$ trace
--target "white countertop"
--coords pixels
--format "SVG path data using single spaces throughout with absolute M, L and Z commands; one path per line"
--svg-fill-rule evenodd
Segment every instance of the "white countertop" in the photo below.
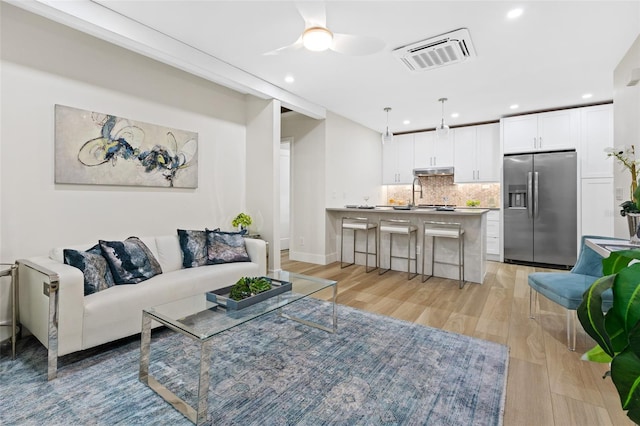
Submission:
M 345 207 L 341 208 L 326 208 L 327 211 L 341 212 L 376 213 L 410 214 L 415 215 L 422 215 L 426 214 L 431 215 L 480 215 L 488 213 L 490 209 L 474 208 L 457 208 L 453 211 L 439 211 L 434 208 L 415 208 L 408 210 L 397 210 L 390 207 L 377 207 L 372 209 L 358 208 L 348 208 Z

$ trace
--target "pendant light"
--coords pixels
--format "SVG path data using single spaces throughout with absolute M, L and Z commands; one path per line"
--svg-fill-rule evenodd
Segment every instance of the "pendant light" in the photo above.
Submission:
M 384 110 L 387 114 L 387 124 L 385 132 L 382 135 L 382 142 L 383 144 L 392 142 L 393 140 L 393 135 L 389 130 L 389 120 L 388 122 L 389 115 L 389 111 L 393 108 L 387 107 L 385 107 Z
M 436 134 L 439 139 L 446 139 L 448 138 L 449 130 L 449 126 L 447 126 L 444 122 L 444 102 L 448 100 L 447 98 L 440 98 L 438 101 L 442 103 L 442 116 L 440 125 L 436 128 Z

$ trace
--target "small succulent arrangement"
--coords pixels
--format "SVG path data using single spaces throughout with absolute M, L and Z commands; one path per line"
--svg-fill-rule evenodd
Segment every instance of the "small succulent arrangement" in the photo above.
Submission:
M 232 220 L 232 226 L 236 228 L 240 227 L 243 229 L 247 228 L 248 226 L 252 224 L 252 220 L 250 216 L 248 214 L 241 212 Z
M 230 291 L 229 297 L 235 301 L 239 301 L 263 292 L 271 289 L 271 284 L 270 280 L 264 277 L 242 277 L 233 285 Z

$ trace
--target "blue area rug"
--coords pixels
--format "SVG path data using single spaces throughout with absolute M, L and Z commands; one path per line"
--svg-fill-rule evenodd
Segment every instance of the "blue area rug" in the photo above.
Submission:
M 263 425 L 502 425 L 508 357 L 506 346 L 365 312 L 338 305 L 338 333 L 334 335 L 270 314 L 216 337 L 213 343 L 209 398 L 209 419 L 213 424 Z M 189 425 L 189 421 L 145 385 L 138 381 L 140 339 L 133 338 L 62 358 L 59 364 L 59 378 L 46 382 L 46 349 L 31 337 L 19 340 L 17 361 L 4 356 L 0 361 L 0 424 L 67 425 L 154 424 Z M 195 406 L 199 350 L 191 340 L 162 328 L 152 334 L 150 373 L 191 405 Z M 329 303 L 310 299 L 286 308 L 286 312 L 327 324 Z

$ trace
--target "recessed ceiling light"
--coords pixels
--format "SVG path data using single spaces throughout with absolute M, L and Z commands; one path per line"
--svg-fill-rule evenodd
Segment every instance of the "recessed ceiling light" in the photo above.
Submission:
M 404 119 L 403 124 L 406 125 L 410 124 L 410 120 L 405 120 Z
M 519 105 L 517 104 L 513 104 L 508 108 L 512 109 L 516 109 L 519 108 Z
M 451 116 L 453 118 L 457 118 L 459 117 L 459 113 L 455 112 L 457 113 L 452 113 Z
M 520 8 L 516 8 L 511 10 L 507 13 L 507 18 L 510 19 L 514 19 L 522 15 L 523 11 L 524 10 Z
M 582 97 L 584 99 L 588 99 L 592 97 L 593 95 L 590 93 L 585 93 L 587 94 L 583 94 Z
M 293 83 L 295 80 L 295 78 L 291 75 L 286 75 L 284 81 L 285 79 L 285 82 L 289 83 Z

